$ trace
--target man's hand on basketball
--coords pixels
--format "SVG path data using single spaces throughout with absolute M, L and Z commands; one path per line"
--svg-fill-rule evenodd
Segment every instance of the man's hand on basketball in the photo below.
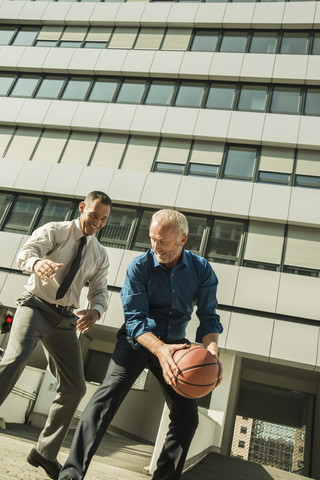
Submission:
M 36 275 L 42 279 L 45 283 L 49 279 L 53 279 L 56 275 L 57 270 L 58 270 L 65 264 L 61 263 L 56 263 L 48 259 L 43 259 L 45 260 L 37 260 L 34 265 L 33 269 Z
M 176 350 L 187 348 L 187 344 L 162 344 L 159 348 L 157 354 L 158 359 L 162 368 L 164 378 L 167 384 L 171 385 L 175 383 L 175 379 L 174 372 L 179 370 L 176 364 L 173 359 L 173 355 Z
M 83 334 L 87 333 L 94 325 L 96 322 L 100 317 L 99 313 L 97 310 L 93 309 L 87 309 L 85 310 L 77 311 L 76 314 L 80 317 L 77 321 L 77 330 L 81 332 Z

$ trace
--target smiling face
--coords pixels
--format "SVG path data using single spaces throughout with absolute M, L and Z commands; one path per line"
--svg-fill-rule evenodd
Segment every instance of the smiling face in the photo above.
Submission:
M 97 199 L 89 203 L 81 202 L 79 206 L 80 216 L 80 225 L 81 229 L 86 236 L 92 235 L 104 227 L 110 214 L 111 206 L 103 204 L 100 200 Z
M 149 234 L 152 248 L 159 263 L 160 263 L 171 269 L 180 262 L 182 253 L 182 249 L 187 240 L 187 235 L 182 233 L 174 226 L 170 223 L 163 223 L 155 221 L 150 226 Z

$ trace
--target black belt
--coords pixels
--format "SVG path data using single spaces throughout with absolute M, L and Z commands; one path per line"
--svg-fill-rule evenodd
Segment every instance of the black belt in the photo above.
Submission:
M 42 299 L 39 299 L 51 308 L 55 309 L 59 311 L 64 312 L 73 313 L 75 307 L 71 306 L 64 306 L 57 304 L 52 304 Z

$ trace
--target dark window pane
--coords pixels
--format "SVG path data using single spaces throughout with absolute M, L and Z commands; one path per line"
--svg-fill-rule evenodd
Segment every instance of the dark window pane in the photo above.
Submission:
M 81 79 L 82 78 L 71 78 L 68 82 L 66 87 L 63 93 L 61 98 L 63 99 L 72 100 L 83 100 L 86 96 L 88 89 L 90 85 L 90 79 L 85 78 Z
M 99 101 L 110 102 L 113 98 L 117 87 L 118 81 L 112 79 L 108 80 L 102 79 L 97 79 L 93 86 L 92 90 L 89 97 L 89 101 Z
M 89 41 L 84 43 L 84 48 L 93 48 L 102 49 L 106 48 L 107 44 L 107 42 L 103 42 L 95 41 L 97 42 L 91 41 Z
M 16 27 L 12 26 L 13 27 L 6 27 L 2 26 L 0 29 L 0 45 L 6 45 L 10 44 L 10 42 L 16 30 Z
M 275 51 L 275 47 L 277 38 L 277 34 L 273 32 L 255 32 L 253 35 L 250 47 L 250 52 L 253 53 L 274 53 Z
M 39 81 L 39 78 L 31 77 L 20 77 L 17 81 L 13 88 L 13 89 L 10 94 L 10 96 L 17 97 L 32 97 L 34 91 Z
M 288 184 L 290 176 L 291 175 L 284 173 L 270 172 L 266 172 L 262 171 L 264 172 L 259 172 L 258 182 L 271 183 Z
M 314 38 L 312 53 L 315 54 L 320 55 L 320 33 L 315 33 Z
M 50 222 L 63 221 L 65 220 L 73 205 L 73 201 L 67 201 L 55 199 L 49 199 L 47 202 L 45 207 L 37 224 L 37 228 L 45 224 Z
M 261 86 L 262 87 L 256 86 L 243 86 L 241 90 L 239 102 L 238 106 L 238 110 L 257 111 L 265 111 L 265 106 L 267 95 L 267 87 Z
M 253 149 L 237 147 L 230 147 L 228 151 L 225 169 L 224 174 L 225 177 L 237 178 L 252 179 L 255 161 L 257 154 L 257 150 Z
M 235 85 L 227 85 L 218 84 L 211 86 L 206 104 L 206 108 L 226 109 L 230 109 L 232 108 L 235 90 Z
M 280 49 L 280 53 L 285 54 L 305 54 L 307 48 L 308 34 L 304 32 L 287 32 L 282 34 L 283 36 Z
M 21 28 L 21 29 L 17 34 L 13 41 L 12 45 L 28 46 L 32 45 L 40 30 L 40 28 Z
M 187 221 L 188 221 L 189 231 L 188 237 L 186 245 L 186 249 L 190 250 L 198 255 L 200 252 L 200 248 L 203 236 L 204 230 L 205 230 L 207 221 L 206 218 L 201 217 L 197 217 L 186 215 Z
M 45 78 L 44 78 L 39 87 L 35 96 L 37 98 L 50 99 L 54 99 L 58 98 L 58 96 L 66 79 L 62 78 L 49 77 Z
M 313 187 L 320 188 L 320 177 L 303 175 L 296 175 L 295 182 L 296 185 L 299 186 Z
M 192 44 L 191 51 L 211 51 L 209 52 L 215 51 L 218 36 L 218 32 L 213 31 L 209 31 L 203 30 L 205 31 L 197 31 L 195 34 Z
M 154 169 L 155 172 L 165 173 L 182 174 L 184 169 L 184 165 L 183 164 L 179 164 L 163 162 L 157 162 Z
M 174 85 L 169 83 L 163 82 L 152 82 L 147 95 L 145 102 L 145 104 L 150 105 L 170 105 L 174 89 Z
M 19 196 L 12 209 L 5 223 L 3 230 L 9 232 L 15 233 L 28 234 L 29 230 L 35 214 L 41 203 L 41 199 L 24 196 Z
M 189 107 L 200 107 L 201 100 L 204 90 L 204 85 L 200 84 L 201 85 L 191 85 L 193 84 L 185 85 L 182 84 L 179 89 L 175 103 L 176 106 Z
M 12 195 L 3 193 L 0 193 L 0 224 L 3 219 L 6 212 L 9 204 L 10 204 L 12 199 Z
M 110 247 L 119 248 L 126 248 L 127 242 L 134 220 L 136 216 L 136 210 L 123 207 L 113 207 L 109 218 L 106 225 L 102 230 L 99 236 L 99 239 L 102 244 Z
M 145 82 L 124 81 L 122 85 L 118 96 L 116 102 L 119 103 L 140 104 L 142 97 L 145 87 Z
M 59 43 L 59 47 L 68 48 L 78 48 L 80 47 L 82 42 L 80 41 L 62 41 Z
M 57 42 L 54 40 L 38 40 L 37 42 L 36 40 L 35 46 L 40 47 L 55 47 Z
M 300 89 L 296 88 L 291 89 L 283 87 L 276 87 L 273 92 L 272 99 L 271 107 L 270 111 L 274 113 L 289 113 L 296 114 L 298 111 L 300 95 Z
M 318 89 L 308 88 L 307 92 L 305 108 L 305 112 L 303 112 L 307 115 L 320 115 L 320 90 Z
M 7 75 L 4 74 L 0 75 L 0 96 L 6 96 L 13 81 L 15 77 L 12 75 Z
M 224 33 L 220 47 L 220 51 L 223 52 L 244 52 L 245 47 L 247 38 L 247 33 L 245 32 L 227 32 L 229 33 Z
M 244 229 L 244 223 L 240 222 L 215 219 L 211 234 L 209 238 L 206 256 L 209 260 L 213 260 L 217 258 L 223 258 L 233 260 L 233 264 L 237 259 L 240 252 L 241 241 Z
M 151 247 L 149 234 L 149 230 L 152 214 L 153 216 L 154 211 L 144 211 L 141 219 L 139 225 L 138 229 L 133 245 L 133 250 L 147 251 Z
M 203 176 L 214 177 L 218 174 L 217 173 L 219 167 L 215 165 L 202 164 L 196 163 L 190 163 L 188 171 L 188 175 L 194 175 Z

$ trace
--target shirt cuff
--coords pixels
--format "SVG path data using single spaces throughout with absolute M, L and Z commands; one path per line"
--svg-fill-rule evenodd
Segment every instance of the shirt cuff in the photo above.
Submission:
M 33 267 L 34 269 L 34 264 L 38 261 L 42 260 L 42 258 L 36 257 L 31 257 L 26 261 L 25 266 L 25 267 L 23 270 L 24 273 L 28 273 L 29 274 L 34 273 Z
M 93 309 L 97 310 L 99 314 L 99 317 L 100 319 L 104 311 L 104 307 L 103 309 L 102 305 L 98 304 L 94 304 L 96 305 L 89 307 L 92 309 Z

